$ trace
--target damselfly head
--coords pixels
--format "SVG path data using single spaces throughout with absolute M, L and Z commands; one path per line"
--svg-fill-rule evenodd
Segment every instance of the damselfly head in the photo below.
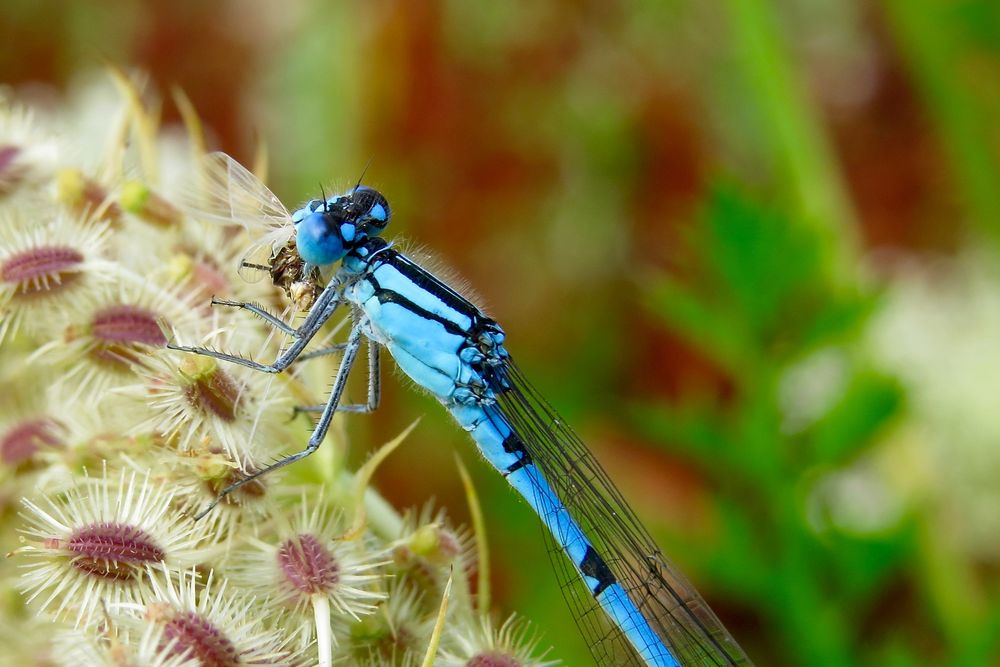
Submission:
M 378 236 L 389 222 L 390 210 L 387 201 L 381 193 L 365 186 L 358 186 L 349 193 L 324 200 L 313 200 L 291 215 L 296 225 L 296 247 L 303 260 L 309 264 L 320 266 L 329 265 L 342 259 L 346 253 L 370 236 Z

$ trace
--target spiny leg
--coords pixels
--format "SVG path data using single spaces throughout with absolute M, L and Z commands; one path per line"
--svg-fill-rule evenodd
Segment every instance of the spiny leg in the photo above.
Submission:
M 276 373 L 283 371 L 300 355 L 311 340 L 344 301 L 336 299 L 329 285 L 309 313 L 302 325 L 294 332 L 295 342 L 271 364 L 265 364 L 239 356 L 206 348 L 177 345 L 171 342 L 167 344 L 168 349 L 198 354 L 241 365 L 261 372 Z
M 303 362 L 312 359 L 324 356 L 327 356 L 343 352 L 346 347 L 346 343 L 340 343 L 306 353 L 304 353 L 298 357 L 297 362 Z
M 283 321 L 273 314 L 269 312 L 259 305 L 254 303 L 230 300 L 217 298 L 213 296 L 211 301 L 211 305 L 215 306 L 219 305 L 246 310 L 256 315 L 276 328 L 289 335 L 296 337 L 300 335 L 298 329 Z
M 333 278 L 323 290 L 310 309 L 305 319 L 298 328 L 294 328 L 279 319 L 256 304 L 231 300 L 212 298 L 212 305 L 223 305 L 231 307 L 243 308 L 261 317 L 287 334 L 297 337 L 301 336 L 304 332 L 310 330 L 317 320 L 321 319 L 325 322 L 328 317 L 323 316 L 331 302 L 337 300 L 342 281 Z
M 379 359 L 380 351 L 380 346 L 369 338 L 367 342 L 369 367 L 368 398 L 366 404 L 359 404 L 337 405 L 337 412 L 362 413 L 372 413 L 378 408 L 381 396 L 380 373 L 380 363 Z M 341 343 L 322 350 L 301 355 L 299 361 L 314 357 L 341 351 L 347 347 L 348 343 Z M 321 412 L 325 409 L 325 405 L 312 405 L 296 406 L 293 410 L 293 416 L 303 413 L 312 413 Z
M 356 314 L 353 325 L 345 347 L 344 354 L 330 395 L 322 414 L 309 439 L 307 447 L 300 452 L 284 457 L 224 488 L 213 502 L 195 516 L 196 520 L 202 518 L 224 498 L 244 485 L 261 476 L 307 457 L 318 449 L 328 430 L 333 416 L 346 386 L 347 379 L 355 361 L 362 342 L 361 324 Z

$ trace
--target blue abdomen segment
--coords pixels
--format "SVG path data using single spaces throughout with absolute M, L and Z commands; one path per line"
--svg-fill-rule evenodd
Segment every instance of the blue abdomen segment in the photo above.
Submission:
M 619 627 L 647 665 L 658 667 L 681 667 L 679 663 L 659 638 L 607 566 L 530 457 L 530 453 L 504 417 L 495 407 L 476 405 L 446 405 L 451 413 L 476 442 L 482 454 L 508 481 L 532 507 L 576 569 L 591 593 L 611 620 Z
M 619 583 L 615 583 L 604 590 L 597 598 L 599 603 L 605 612 L 622 631 L 649 666 L 660 667 L 681 667 L 680 663 L 675 659 L 650 627 L 644 616 L 640 612 Z
M 364 311 L 364 333 L 388 349 L 402 370 L 420 386 L 434 394 L 470 434 L 487 460 L 501 473 L 535 511 L 592 596 L 619 631 L 646 665 L 657 667 L 679 667 L 679 662 L 652 628 L 604 559 L 615 554 L 600 554 L 532 458 L 530 442 L 526 443 L 499 406 L 504 392 L 515 390 L 501 368 L 506 358 L 502 330 L 484 314 L 412 262 L 382 245 L 373 248 L 348 268 L 362 275 L 345 291 L 346 299 Z M 582 623 L 600 623 L 594 617 L 577 619 Z M 608 649 L 602 644 L 594 650 Z M 611 640 L 618 647 L 623 642 Z

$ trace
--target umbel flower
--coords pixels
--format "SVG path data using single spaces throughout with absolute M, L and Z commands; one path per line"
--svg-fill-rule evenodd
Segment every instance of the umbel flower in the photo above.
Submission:
M 470 532 L 450 525 L 442 512 L 396 513 L 367 486 L 374 469 L 407 433 L 384 445 L 359 472 L 347 469 L 343 455 L 328 456 L 347 438 L 338 415 L 323 455 L 243 486 L 198 522 L 194 518 L 224 487 L 305 444 L 312 426 L 294 407 L 321 403 L 337 358 L 318 358 L 277 377 L 166 349 L 169 338 L 239 351 L 263 359 L 275 358 L 288 342 L 271 328 L 232 309 L 209 307 L 210 297 L 253 302 L 290 318 L 307 299 L 294 300 L 268 280 L 249 283 L 238 277 L 237 266 L 259 229 L 222 226 L 187 214 L 181 187 L 161 181 L 160 174 L 198 174 L 204 142 L 197 118 L 184 98 L 177 97 L 189 134 L 180 147 L 177 133 L 159 133 L 157 103 L 121 72 L 110 72 L 121 104 L 109 117 L 107 138 L 74 135 L 70 127 L 44 126 L 7 101 L 0 100 L 0 477 L 0 535 L 8 544 L 0 572 L 0 602 L 0 644 L 20 664 L 178 667 L 248 665 L 464 665 L 476 667 L 546 667 L 551 664 L 520 624 L 491 629 L 484 587 L 473 597 L 470 578 L 489 576 Z M 316 338 L 319 345 L 335 343 L 344 335 L 335 322 Z M 87 92 L 87 100 L 115 100 L 113 90 Z M 59 157 L 81 154 L 83 164 Z
M 376 611 L 387 596 L 383 590 L 385 577 L 384 566 L 388 564 L 387 554 L 369 539 L 337 539 L 346 531 L 340 512 L 323 499 L 322 494 L 310 499 L 303 494 L 291 522 L 280 520 L 267 539 L 249 538 L 233 551 L 228 572 L 231 580 L 261 595 L 270 595 L 273 603 L 282 609 L 280 624 L 290 633 L 300 635 L 300 646 L 307 646 L 316 638 L 322 646 L 337 642 L 330 614 L 339 620 L 355 621 Z M 343 632 L 345 627 L 337 627 L 336 631 Z
M 86 477 L 69 491 L 56 498 L 44 497 L 37 502 L 25 499 L 25 525 L 21 530 L 27 543 L 20 551 L 27 558 L 20 584 L 30 603 L 39 598 L 41 611 L 50 611 L 56 616 L 71 616 L 75 626 L 99 621 L 100 604 L 137 600 L 148 584 L 146 565 L 168 563 L 182 567 L 198 562 L 197 546 L 201 539 L 197 525 L 169 511 L 173 498 L 168 490 L 122 471 L 117 478 L 90 479 Z
M 544 654 L 537 654 L 538 638 L 534 636 L 523 620 L 511 617 L 498 628 L 494 627 L 489 617 L 479 616 L 471 627 L 452 626 L 445 640 L 446 649 L 442 653 L 438 664 L 442 667 L 553 667 L 558 661 L 546 660 Z
M 150 573 L 151 588 L 145 592 L 143 605 L 130 610 L 141 613 L 139 622 L 161 629 L 159 648 L 174 656 L 194 657 L 199 664 L 226 667 L 248 664 L 274 666 L 305 663 L 286 647 L 291 639 L 277 631 L 264 628 L 265 615 L 259 612 L 268 608 L 268 600 L 258 600 L 241 592 L 227 591 L 228 582 L 217 583 L 210 572 L 202 584 L 195 570 L 175 574 L 165 567 L 158 573 Z
M 110 624 L 99 632 L 90 632 L 77 629 L 59 632 L 54 641 L 51 659 L 61 667 L 121 667 L 125 665 L 141 665 L 145 667 L 199 667 L 203 664 L 195 656 L 177 651 L 177 642 L 164 639 L 163 628 L 155 624 L 147 624 L 141 633 L 137 634 Z

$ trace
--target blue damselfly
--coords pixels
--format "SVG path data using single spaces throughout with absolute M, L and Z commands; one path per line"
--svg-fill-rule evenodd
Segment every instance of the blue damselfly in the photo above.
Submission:
M 379 403 L 379 349 L 384 346 L 407 375 L 438 399 L 475 441 L 482 454 L 536 511 L 546 529 L 563 591 L 598 665 L 750 665 L 744 653 L 692 586 L 665 557 L 587 448 L 527 381 L 507 351 L 503 329 L 462 295 L 400 252 L 380 236 L 390 219 L 389 203 L 378 191 L 359 185 L 343 194 L 312 200 L 291 214 L 255 176 L 223 153 L 206 155 L 203 198 L 193 206 L 195 217 L 265 229 L 243 262 L 243 268 L 268 270 L 275 282 L 310 310 L 297 328 L 251 303 L 216 300 L 212 303 L 250 310 L 293 339 L 291 345 L 270 364 L 212 350 L 171 344 L 172 349 L 206 355 L 269 373 L 279 373 L 299 359 L 335 350 L 343 355 L 326 405 L 305 407 L 320 414 L 306 448 L 257 471 L 224 489 L 220 498 L 255 478 L 308 456 L 320 446 L 336 411 L 369 412 Z M 352 325 L 346 341 L 326 350 L 305 353 L 308 343 L 341 307 L 350 309 Z M 367 403 L 347 406 L 340 403 L 350 371 L 364 342 L 368 344 L 369 386 Z M 322 268 L 330 274 L 323 291 L 311 290 Z

